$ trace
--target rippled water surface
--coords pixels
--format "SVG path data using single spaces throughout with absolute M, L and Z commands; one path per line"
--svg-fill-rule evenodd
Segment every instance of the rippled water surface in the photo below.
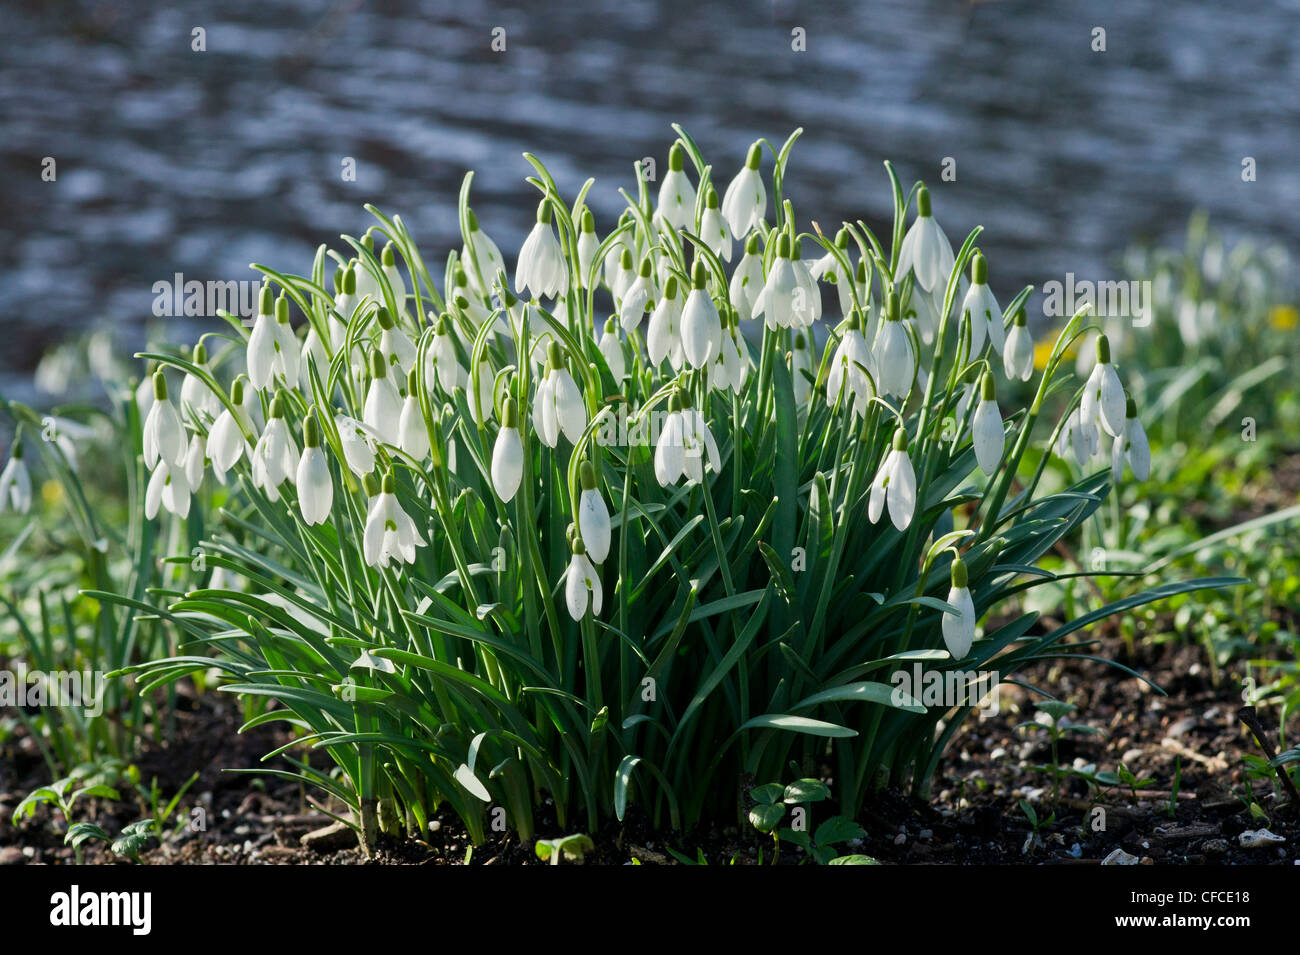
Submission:
M 1300 231 L 1300 4 L 1263 0 L 1236 9 L 1216 0 L 962 3 L 948 0 L 794 3 L 445 3 L 273 0 L 181 5 L 58 1 L 6 6 L 0 71 L 0 180 L 4 209 L 0 247 L 0 372 L 20 378 L 48 341 L 100 321 L 122 328 L 127 342 L 151 311 L 153 283 L 179 272 L 196 279 L 245 278 L 252 260 L 305 271 L 316 244 L 367 226 L 363 201 L 400 213 L 433 259 L 456 237 L 455 197 L 465 169 L 475 168 L 475 207 L 502 247 L 513 251 L 531 221 L 534 199 L 522 150 L 541 156 L 566 192 L 596 176 L 591 202 L 603 227 L 613 222 L 635 158 L 666 153 L 674 119 L 687 127 L 726 177 L 740 164 L 749 141 L 804 127 L 787 182 L 802 219 L 881 218 L 890 210 L 882 159 L 891 157 L 907 181 L 923 176 L 933 184 L 936 213 L 954 238 L 983 223 L 994 287 L 1007 294 L 1023 283 L 1107 274 L 1117 251 L 1137 237 L 1178 238 L 1192 209 L 1203 206 L 1223 228 L 1293 243 Z M 357 159 L 357 182 L 343 182 L 339 164 L 345 155 Z M 938 182 L 943 157 L 956 159 L 956 182 Z M 191 52 L 191 30 L 205 27 L 208 52 Z M 39 179 L 46 155 L 57 160 L 57 181 Z M 1242 182 L 1242 158 L 1254 157 L 1258 181 Z M 1106 53 L 1090 50 L 1095 26 L 1106 28 Z M 490 50 L 493 28 L 505 28 L 506 53 Z M 793 28 L 806 30 L 807 52 L 791 51 Z

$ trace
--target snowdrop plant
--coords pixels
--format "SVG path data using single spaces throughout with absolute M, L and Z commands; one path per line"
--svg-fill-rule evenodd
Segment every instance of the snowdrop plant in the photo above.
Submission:
M 471 173 L 457 203 L 463 243 L 435 270 L 400 218 L 379 213 L 367 236 L 320 248 L 304 277 L 263 266 L 266 304 L 251 334 L 232 317 L 229 349 L 204 365 L 158 350 L 140 356 L 197 378 L 223 405 L 215 425 L 192 421 L 230 485 L 220 512 L 206 513 L 204 550 L 233 583 L 179 595 L 159 593 L 152 611 L 184 636 L 178 655 L 136 669 L 146 686 L 219 666 L 232 693 L 277 698 L 304 746 L 324 751 L 339 772 L 300 761 L 296 775 L 348 805 L 367 845 L 381 828 L 421 831 L 436 807 L 450 807 L 481 840 L 491 804 L 528 838 L 539 798 L 551 799 L 562 827 L 624 817 L 634 803 L 656 823 L 681 827 L 734 812 L 739 777 L 777 778 L 792 758 L 830 766 L 846 814 L 885 782 L 925 789 L 968 706 L 927 706 L 892 691 L 890 673 L 906 667 L 994 667 L 1005 677 L 1030 660 L 1069 650 L 1067 639 L 1113 612 L 1219 580 L 1160 586 L 1062 625 L 1021 609 L 1022 594 L 1055 579 L 1037 560 L 1091 515 L 1107 493 L 1113 470 L 1104 464 L 1059 494 L 1040 494 L 1043 456 L 1026 453 L 1070 430 L 1037 428 L 1045 396 L 1065 385 L 1064 352 L 1091 327 L 1081 312 L 1060 333 L 1028 407 L 997 407 L 994 384 L 1005 320 L 988 285 L 975 227 L 954 254 L 922 184 L 906 192 L 886 162 L 894 208 L 892 232 L 880 238 L 861 220 L 838 223 L 834 240 L 801 224 L 786 193 L 785 168 L 798 131 L 780 148 L 755 142 L 717 205 L 713 169 L 686 131 L 677 131 L 656 205 L 640 172 L 616 225 L 602 237 L 586 202 L 591 180 L 569 199 L 537 158 L 525 153 L 541 203 L 512 273 L 470 206 Z M 165 382 L 157 387 L 142 451 L 150 468 L 182 465 L 186 425 L 169 409 Z M 1123 428 L 1125 457 L 1136 472 L 1143 454 L 1136 413 L 1114 419 L 1109 372 L 1102 371 L 1087 409 Z M 319 357 L 291 373 L 295 343 L 312 334 Z M 718 235 L 728 233 L 745 251 L 733 266 Z M 1030 288 L 1012 297 L 1004 315 L 1020 315 Z M 968 266 L 976 293 L 958 296 Z

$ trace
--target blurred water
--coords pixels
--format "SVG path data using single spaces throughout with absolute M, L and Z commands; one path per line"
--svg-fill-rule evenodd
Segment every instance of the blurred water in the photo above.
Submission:
M 153 303 L 152 283 L 178 272 L 197 280 L 247 278 L 251 260 L 306 271 L 316 244 L 367 226 L 363 201 L 402 215 L 433 260 L 456 238 L 455 197 L 465 169 L 476 168 L 474 206 L 509 258 L 531 222 L 534 200 L 521 150 L 537 153 L 570 195 L 588 174 L 598 178 L 590 200 L 603 229 L 617 216 L 634 159 L 653 154 L 663 163 L 674 119 L 691 131 L 725 179 L 739 166 L 749 141 L 804 126 L 786 186 L 802 219 L 884 218 L 891 206 L 881 160 L 891 157 L 907 182 L 922 176 L 933 185 L 936 213 L 956 243 L 972 225 L 983 223 L 994 288 L 1005 296 L 1029 281 L 1108 275 L 1115 253 L 1134 237 L 1178 238 L 1192 209 L 1206 207 L 1218 227 L 1295 242 L 1300 198 L 1300 7 L 1295 0 L 1262 0 L 1239 12 L 1215 0 L 968 3 L 940 0 L 725 3 L 673 0 L 660 3 L 504 4 L 479 0 L 396 2 L 265 0 L 157 7 L 144 3 L 52 1 L 35 8 L 7 3 L 0 75 L 0 194 L 5 212 L 0 228 L 0 369 L 11 386 L 50 340 L 98 322 L 139 330 Z M 1242 183 L 1242 157 L 1255 157 L 1259 181 Z M 208 52 L 191 52 L 191 29 L 205 27 Z M 339 176 L 343 156 L 358 160 L 357 182 Z M 957 182 L 939 182 L 940 163 L 955 158 Z M 39 179 L 45 156 L 57 159 L 57 182 Z M 1105 54 L 1090 50 L 1094 26 L 1107 30 Z M 493 27 L 505 28 L 506 53 L 490 50 Z M 806 29 L 807 52 L 790 49 L 794 27 Z

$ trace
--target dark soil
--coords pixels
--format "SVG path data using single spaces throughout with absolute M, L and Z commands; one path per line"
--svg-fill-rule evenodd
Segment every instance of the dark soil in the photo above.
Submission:
M 1066 733 L 1059 747 L 1059 766 L 1116 771 L 1121 763 L 1143 782 L 1139 788 L 1091 786 L 1077 776 L 1064 779 L 1054 800 L 1047 731 L 1016 726 L 1034 718 L 1030 691 L 1004 685 L 998 714 L 970 720 L 953 742 L 928 802 L 889 790 L 872 799 L 857 816 L 868 836 L 851 850 L 887 863 L 1099 864 L 1118 848 L 1136 864 L 1296 863 L 1300 825 L 1274 778 L 1252 772 L 1245 758 L 1260 750 L 1238 718 L 1240 684 L 1225 672 L 1215 684 L 1198 648 L 1183 643 L 1146 641 L 1132 650 L 1119 638 L 1105 638 L 1098 654 L 1141 671 L 1169 693 L 1167 697 L 1103 664 L 1078 659 L 1039 665 L 1019 675 L 1078 707 L 1070 719 L 1102 731 L 1104 735 Z M 541 864 L 531 845 L 503 833 L 472 849 L 464 827 L 449 813 L 436 818 L 426 839 L 385 840 L 369 860 L 358 847 L 318 851 L 302 847 L 301 837 L 333 822 L 316 807 L 339 811 L 289 779 L 222 772 L 223 768 L 288 768 L 260 757 L 288 739 L 270 726 L 237 735 L 238 713 L 229 701 L 208 694 L 182 714 L 174 745 L 146 751 L 137 762 L 145 782 L 156 775 L 163 793 L 174 793 L 196 770 L 201 774 L 172 819 L 175 832 L 142 853 L 144 863 L 215 864 Z M 683 836 L 654 830 L 631 810 L 626 825 L 609 824 L 594 836 L 595 848 L 584 861 L 597 864 L 674 863 L 670 848 L 693 859 L 701 849 L 710 864 L 770 862 L 772 843 L 730 823 Z M 21 796 L 47 781 L 46 771 L 30 742 L 17 733 L 0 751 L 0 864 L 69 864 L 73 852 L 62 843 L 63 822 L 44 808 L 15 826 L 9 817 Z M 95 820 L 111 833 L 151 812 L 141 799 L 114 803 L 99 800 L 77 805 L 77 817 Z M 1239 836 L 1264 827 L 1286 840 L 1263 848 L 1244 848 Z M 85 862 L 117 862 L 99 842 L 87 845 Z M 563 835 L 543 806 L 537 828 L 543 838 Z M 1030 802 L 1041 822 L 1037 839 L 1020 803 Z M 798 849 L 785 844 L 780 862 L 804 861 Z M 188 826 L 196 806 L 205 813 L 206 830 Z M 1276 743 L 1275 713 L 1260 714 Z M 1300 732 L 1298 720 L 1286 738 Z

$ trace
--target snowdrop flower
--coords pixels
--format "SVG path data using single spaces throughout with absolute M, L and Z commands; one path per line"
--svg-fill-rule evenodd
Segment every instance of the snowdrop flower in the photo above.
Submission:
M 253 430 L 252 423 L 245 408 L 245 378 L 241 375 L 234 380 L 231 387 L 231 402 L 235 409 L 234 413 L 223 405 L 223 409 L 209 432 L 207 450 L 215 475 L 220 482 L 224 483 L 225 475 L 248 449 L 245 433 Z
M 399 377 L 403 377 L 417 365 L 417 351 L 415 345 L 404 331 L 396 327 L 394 319 L 386 307 L 380 306 L 376 311 L 376 319 L 381 329 L 379 349 L 384 361 L 392 368 Z
M 394 304 L 400 316 L 406 313 L 406 286 L 400 271 L 396 264 L 395 255 L 391 240 L 385 246 L 382 252 L 381 261 L 382 270 L 393 296 Z
M 865 263 L 860 261 L 858 270 L 851 274 L 845 271 L 844 267 L 834 253 L 827 251 L 823 256 L 815 261 L 809 268 L 810 275 L 816 281 L 825 281 L 836 286 L 841 316 L 848 317 L 855 306 L 854 287 L 856 276 L 860 271 L 864 287 L 866 278 Z M 847 228 L 841 228 L 836 235 L 835 244 L 837 250 L 848 260 L 850 237 Z M 866 305 L 865 294 L 860 300 L 862 305 Z
M 647 257 L 642 259 L 637 278 L 627 287 L 621 299 L 619 318 L 624 332 L 629 333 L 638 325 L 654 294 L 654 290 L 651 278 L 652 268 L 651 260 Z
M 179 470 L 183 468 L 187 450 L 182 423 L 178 413 L 169 399 L 164 371 L 160 370 L 155 373 L 153 380 L 155 400 L 149 411 L 143 427 L 142 443 L 144 462 L 147 468 L 154 470 L 160 458 Z
M 799 288 L 799 280 L 791 261 L 792 244 L 788 235 L 782 234 L 778 241 L 777 253 L 762 289 L 757 295 L 752 312 L 753 319 L 764 314 L 767 328 L 773 330 L 790 327 L 794 323 L 795 295 Z
M 282 394 L 277 394 L 271 407 L 271 418 L 254 448 L 251 462 L 252 468 L 252 483 L 266 493 L 271 502 L 279 501 L 278 486 L 296 474 L 299 460 L 285 421 L 285 400 Z
M 1115 438 L 1112 451 L 1112 478 L 1117 483 L 1122 477 L 1123 465 L 1126 459 L 1135 478 L 1140 481 L 1148 480 L 1150 469 L 1150 449 L 1145 431 L 1136 414 L 1136 404 L 1129 396 L 1126 401 L 1126 419 L 1124 432 L 1122 436 Z
M 813 358 L 804 333 L 798 332 L 794 335 L 793 349 L 791 353 L 791 372 L 794 400 L 801 416 L 805 414 L 813 388 L 816 371 L 813 364 Z
M 467 274 L 463 266 L 458 263 L 453 272 L 454 290 L 449 298 L 453 304 L 466 318 L 476 331 L 481 328 L 484 322 L 492 318 L 493 312 L 488 303 L 475 291 L 470 288 Z M 494 331 L 498 333 L 508 333 L 509 327 L 502 309 L 495 318 Z
M 720 471 L 721 464 L 718 448 L 707 424 L 697 410 L 692 407 L 692 399 L 687 391 L 679 391 L 670 398 L 669 411 L 656 447 L 654 465 L 656 478 L 661 486 L 675 484 L 684 476 L 692 483 L 703 482 L 703 466 L 706 459 L 715 474 Z
M 827 405 L 833 409 L 843 401 L 851 401 L 852 414 L 865 418 L 867 403 L 874 394 L 873 380 L 876 374 L 872 355 L 861 330 L 861 312 L 854 310 L 832 357 L 827 383 Z
M 283 295 L 274 303 L 269 285 L 262 288 L 260 307 L 246 349 L 248 377 L 256 390 L 263 391 L 272 386 L 275 375 L 280 375 L 291 388 L 298 385 L 299 345 L 289 324 L 287 299 Z
M 1085 386 L 1080 406 L 1081 419 L 1088 421 L 1096 420 L 1111 437 L 1119 437 L 1125 433 L 1125 392 L 1118 376 L 1110 360 L 1110 350 L 1107 336 L 1099 335 L 1096 345 L 1097 362 Z
M 379 439 L 378 435 L 364 423 L 346 415 L 335 414 L 335 425 L 338 432 L 345 460 L 350 470 L 359 477 L 364 477 L 374 471 L 376 446 Z
M 467 402 L 478 426 L 483 427 L 494 407 L 495 374 L 491 362 L 484 356 L 479 362 L 473 383 L 466 383 Z
M 1090 458 L 1099 452 L 1100 436 L 1095 420 L 1081 416 L 1080 408 L 1076 407 L 1067 417 L 1064 425 L 1059 433 L 1055 447 L 1055 454 L 1063 459 L 1071 451 L 1077 463 L 1081 468 L 1085 466 Z
M 764 284 L 763 261 L 760 236 L 755 232 L 746 240 L 744 253 L 730 281 L 729 288 L 731 301 L 741 315 L 748 317 L 753 316 L 756 302 Z
M 971 431 L 975 454 L 980 469 L 987 475 L 992 476 L 995 472 L 1000 461 L 1004 447 L 1004 432 L 1002 419 L 996 402 L 994 382 L 991 374 L 986 373 L 981 384 L 981 399 L 976 407 L 971 426 Z
M 466 270 L 470 285 L 480 297 L 487 298 L 491 293 L 491 285 L 498 273 L 505 270 L 504 259 L 497 244 L 481 229 L 476 215 L 472 209 L 467 209 L 469 236 L 461 251 L 460 260 L 466 264 Z
M 428 435 L 418 393 L 418 372 L 413 368 L 408 375 L 406 396 L 403 400 L 398 425 L 398 447 L 416 461 L 422 461 L 430 451 Z
M 566 574 L 566 606 L 573 620 L 579 621 L 586 615 L 589 605 L 593 616 L 599 616 L 604 598 L 601 583 L 594 566 L 588 557 L 582 540 L 576 537 L 572 543 L 572 559 Z
M 868 505 L 868 517 L 873 524 L 878 522 L 886 503 L 892 523 L 901 532 L 911 524 L 916 503 L 917 488 L 914 470 L 907 453 L 907 437 L 901 426 L 895 432 L 892 448 L 883 461 L 872 483 Z
M 959 557 L 953 560 L 951 567 L 951 586 L 946 602 L 957 610 L 956 614 L 945 610 L 942 615 L 941 629 L 945 645 L 954 661 L 963 659 L 969 652 L 975 636 L 976 613 L 968 586 L 968 572 L 965 562 Z
M 708 248 L 726 262 L 731 263 L 733 238 L 726 221 L 720 213 L 717 191 L 710 185 L 706 198 L 706 208 L 701 219 L 700 234 Z
M 495 492 L 503 503 L 508 503 L 515 496 L 522 480 L 524 465 L 524 455 L 521 436 L 518 427 L 518 408 L 514 398 L 507 398 L 504 404 L 501 427 L 495 442 L 491 464 L 491 477 Z
M 435 335 L 427 354 L 425 376 L 426 386 L 431 392 L 436 386 L 446 394 L 450 396 L 466 377 L 460 365 L 451 331 L 450 317 L 445 314 L 436 318 Z M 433 319 L 432 311 L 429 318 Z
M 399 447 L 400 439 L 399 423 L 401 414 L 401 400 L 396 386 L 387 373 L 389 367 L 377 349 L 371 352 L 371 382 L 368 390 L 363 412 L 363 421 L 384 443 Z
M 30 474 L 24 461 L 24 450 L 21 434 L 16 439 L 12 449 L 11 457 L 0 474 L 0 515 L 10 510 L 19 514 L 25 514 L 30 510 L 32 499 L 32 490 Z
M 351 260 L 356 272 L 357 290 L 357 295 L 360 301 L 368 301 L 373 305 L 381 304 L 384 300 L 381 285 L 377 277 L 371 272 L 370 259 L 367 255 L 364 261 L 355 258 Z M 372 255 L 374 251 L 374 238 L 372 233 L 368 231 L 361 239 L 362 246 Z
M 668 358 L 675 372 L 681 369 L 685 359 L 681 335 L 682 301 L 678 294 L 678 278 L 670 274 L 665 284 L 664 293 L 652 313 L 647 332 L 647 350 L 651 364 L 657 366 Z
M 567 366 L 559 343 L 551 342 L 548 348 L 547 370 L 538 388 L 534 403 L 533 423 L 539 437 L 547 447 L 555 448 L 561 431 L 572 444 L 576 444 L 587 425 L 587 414 L 581 393 Z
M 208 421 L 214 420 L 220 413 L 223 407 L 221 400 L 203 380 L 197 376 L 187 372 L 182 383 L 181 400 L 181 407 L 189 406 L 196 414 L 205 415 Z M 193 347 L 192 362 L 197 368 L 211 376 L 206 346 L 201 341 Z
M 157 516 L 161 505 L 177 517 L 185 518 L 189 510 L 191 491 L 186 477 L 182 469 L 171 466 L 164 460 L 160 460 L 152 472 L 150 481 L 146 489 L 145 506 L 145 518 L 151 520 Z
M 729 389 L 739 395 L 749 372 L 748 353 L 740 337 L 737 315 L 733 309 L 726 309 L 724 316 L 721 354 L 711 363 L 709 373 L 709 388 L 718 390 Z
M 589 208 L 584 208 L 581 220 L 581 229 L 577 245 L 579 264 L 578 284 L 581 289 L 587 289 L 592 278 L 591 271 L 601 242 L 595 233 L 594 216 Z
M 333 497 L 333 485 L 326 458 L 322 446 L 320 425 L 313 410 L 304 420 L 304 449 L 295 472 L 300 508 L 304 522 L 309 525 L 323 524 L 331 511 Z
M 190 439 L 185 462 L 184 475 L 191 492 L 197 493 L 201 486 L 207 462 L 204 437 L 196 433 Z
M 910 392 L 918 366 L 913 344 L 899 317 L 897 295 L 893 291 L 888 296 L 884 318 L 878 330 L 873 349 L 873 355 L 878 372 L 877 384 L 882 395 L 904 397 Z
M 918 215 L 902 241 L 895 277 L 900 282 L 910 269 L 915 276 L 918 284 L 924 291 L 931 292 L 946 285 L 955 263 L 951 245 L 942 228 L 932 216 L 929 190 L 923 186 L 917 191 Z
M 684 172 L 684 151 L 680 142 L 675 142 L 669 152 L 669 170 L 663 177 L 658 196 L 658 212 L 663 221 L 675 229 L 693 229 L 695 224 L 696 191 Z
M 938 314 L 941 306 L 935 304 L 933 297 L 914 285 L 911 290 L 908 301 L 909 306 L 903 317 L 910 319 L 920 341 L 925 345 L 933 345 L 939 321 Z
M 981 354 L 986 337 L 991 343 L 996 353 L 1002 354 L 1005 342 L 1002 312 L 987 283 L 987 262 L 982 254 L 976 253 L 972 263 L 971 284 L 961 306 L 962 319 L 969 325 L 971 342 L 968 357 L 975 357 Z
M 417 546 L 422 546 L 426 543 L 412 520 L 403 509 L 395 494 L 396 484 L 394 474 L 390 471 L 383 476 L 380 493 L 375 497 L 370 506 L 363 534 L 363 546 L 364 558 L 369 565 L 386 569 L 392 560 L 404 563 L 414 563 Z
M 682 343 L 685 357 L 693 368 L 706 368 L 710 360 L 721 352 L 721 326 L 719 314 L 707 289 L 707 271 L 702 261 L 696 261 L 693 270 L 692 290 L 688 296 L 683 311 L 681 325 Z
M 606 321 L 603 332 L 598 344 L 599 349 L 606 362 L 615 381 L 622 382 L 627 376 L 626 361 L 621 342 L 614 322 L 611 318 Z
M 578 504 L 577 525 L 589 557 L 596 565 L 604 562 L 610 550 L 611 531 L 610 516 L 606 505 L 597 488 L 596 473 L 591 461 L 583 461 L 580 468 L 580 480 L 582 488 Z
M 539 204 L 536 223 L 520 250 L 515 276 L 515 288 L 520 294 L 527 290 L 535 298 L 555 298 L 564 290 L 568 282 L 568 270 L 564 254 L 551 226 L 552 213 L 548 202 L 544 200 Z
M 1012 328 L 1006 339 L 1003 355 L 1005 372 L 1008 379 L 1026 381 L 1032 376 L 1034 367 L 1034 348 L 1032 340 L 1027 330 L 1024 309 L 1018 309 L 1014 317 Z
M 758 170 L 761 159 L 761 145 L 755 142 L 749 149 L 745 165 L 728 186 L 723 196 L 722 211 L 733 237 L 741 240 L 765 218 L 767 200 L 765 188 Z
M 626 294 L 638 278 L 638 273 L 635 268 L 633 253 L 629 247 L 623 246 L 619 255 L 609 283 L 610 291 L 620 308 Z
M 797 285 L 792 301 L 794 309 L 793 314 L 794 321 L 803 327 L 807 328 L 820 318 L 822 313 L 821 294 L 816 280 L 813 276 L 808 263 L 801 258 L 801 242 L 797 240 L 792 244 L 792 253 L 791 266 Z

